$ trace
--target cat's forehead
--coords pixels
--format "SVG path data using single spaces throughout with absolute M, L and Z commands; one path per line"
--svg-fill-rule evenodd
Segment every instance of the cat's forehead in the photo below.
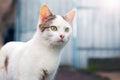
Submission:
M 70 26 L 70 25 L 62 16 L 58 15 L 55 16 L 57 17 L 53 20 L 51 25 L 60 26 Z
M 46 20 L 45 22 L 39 24 L 39 27 L 42 32 L 47 28 L 50 28 L 52 26 L 61 27 L 59 28 L 65 27 L 69 27 L 70 29 L 71 26 L 62 16 L 58 15 L 52 15 L 54 16 L 49 16 Z

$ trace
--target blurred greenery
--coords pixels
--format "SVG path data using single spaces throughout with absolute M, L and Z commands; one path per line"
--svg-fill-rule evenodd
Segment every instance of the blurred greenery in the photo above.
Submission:
M 88 68 L 86 69 L 85 70 L 86 73 L 95 73 L 96 72 L 96 68 L 95 64 L 90 64 Z

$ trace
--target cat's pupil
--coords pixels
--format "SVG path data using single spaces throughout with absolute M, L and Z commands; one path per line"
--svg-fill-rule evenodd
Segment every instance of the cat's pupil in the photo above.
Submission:
M 57 27 L 55 26 L 51 26 L 51 30 L 53 31 L 57 31 Z
M 69 27 L 65 28 L 65 32 L 69 32 L 69 28 L 67 28 Z

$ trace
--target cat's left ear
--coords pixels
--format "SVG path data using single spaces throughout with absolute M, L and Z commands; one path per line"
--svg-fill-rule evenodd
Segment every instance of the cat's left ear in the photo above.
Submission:
M 40 17 L 41 23 L 45 21 L 46 21 L 46 20 L 48 17 L 53 15 L 51 11 L 46 4 L 44 4 L 41 9 L 40 12 Z
M 69 12 L 65 15 L 63 17 L 69 24 L 73 24 L 72 23 L 76 14 L 76 10 L 74 8 L 73 10 Z

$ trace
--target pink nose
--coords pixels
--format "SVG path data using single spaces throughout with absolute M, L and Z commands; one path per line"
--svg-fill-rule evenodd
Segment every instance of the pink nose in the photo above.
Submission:
M 60 38 L 63 39 L 64 39 L 64 35 L 60 35 Z

